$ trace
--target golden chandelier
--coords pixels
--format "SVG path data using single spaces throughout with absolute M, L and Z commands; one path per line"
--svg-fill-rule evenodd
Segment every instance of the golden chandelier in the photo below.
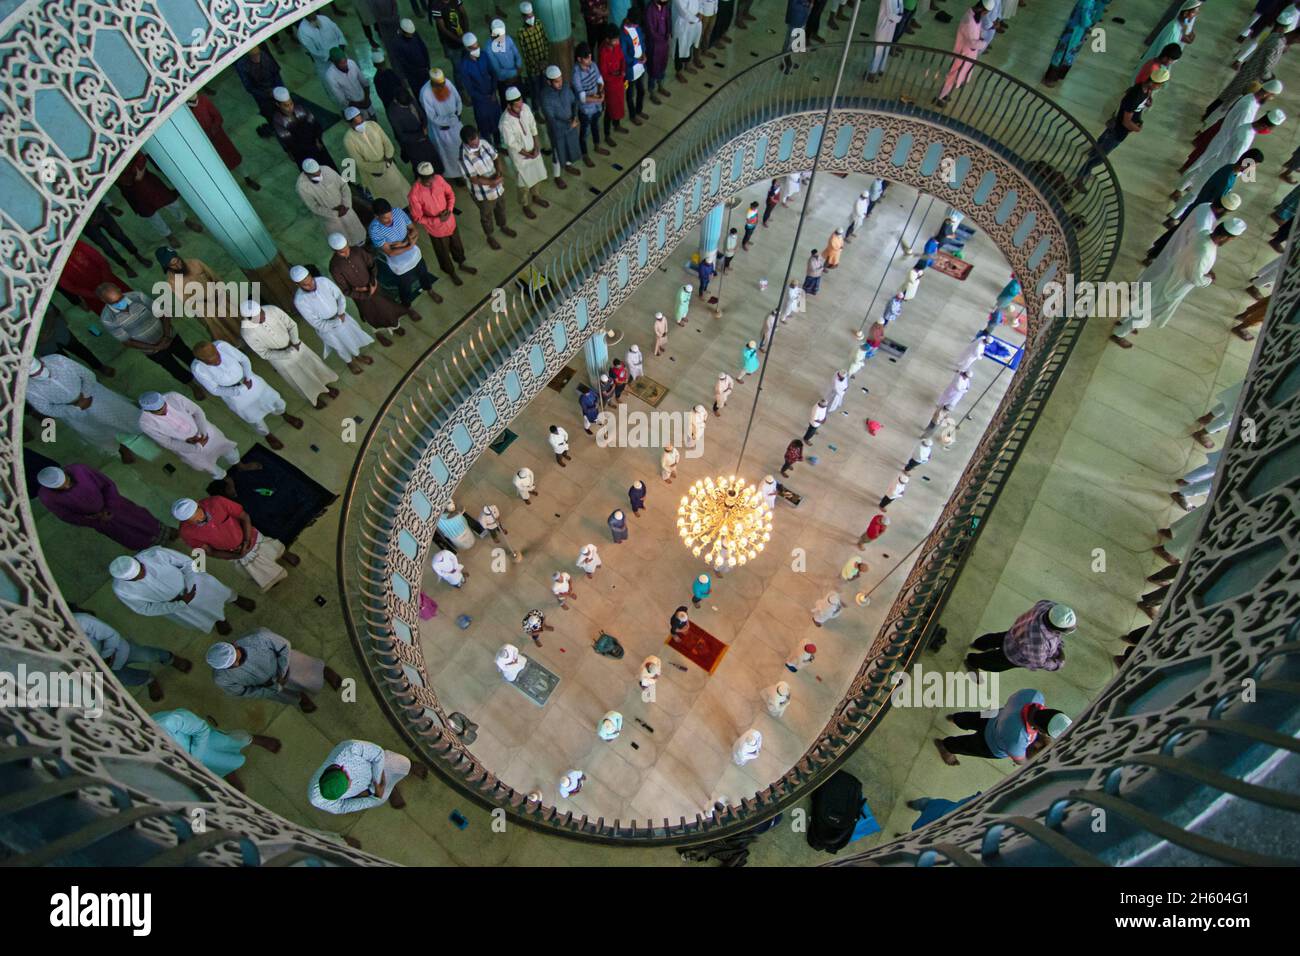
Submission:
M 757 557 L 771 537 L 772 512 L 760 490 L 735 476 L 698 479 L 680 501 L 677 524 L 680 536 L 696 557 L 701 557 L 713 567 L 742 565 Z

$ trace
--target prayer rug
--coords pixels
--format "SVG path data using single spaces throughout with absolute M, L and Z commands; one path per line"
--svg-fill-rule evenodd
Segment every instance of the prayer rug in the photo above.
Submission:
M 513 686 L 540 707 L 544 706 L 560 681 L 560 677 L 547 669 L 534 658 L 529 656 L 525 669 L 515 679 Z
M 503 429 L 502 433 L 492 442 L 488 446 L 493 452 L 499 455 L 503 454 L 508 447 L 518 438 L 517 434 L 508 429 Z
M 908 347 L 899 343 L 891 338 L 886 337 L 881 341 L 880 351 L 897 358 L 901 358 L 906 354 Z
M 254 444 L 242 457 L 241 464 L 255 463 L 261 466 L 254 470 L 231 468 L 225 478 L 208 484 L 208 493 L 224 495 L 237 501 L 245 510 L 255 528 L 288 546 L 332 504 L 336 496 L 285 459 L 260 444 Z
M 628 392 L 652 407 L 657 407 L 668 393 L 668 387 L 647 376 L 643 375 L 635 380 L 630 382 L 627 388 Z
M 553 379 L 549 382 L 547 387 L 558 392 L 562 392 L 566 386 L 576 373 L 572 367 L 566 366 L 557 373 Z
M 798 507 L 802 500 L 802 496 L 792 490 L 787 486 L 778 482 L 777 487 L 777 491 L 778 497 L 788 502 L 794 507 Z
M 968 277 L 973 267 L 970 263 L 952 256 L 940 250 L 935 256 L 932 268 L 941 273 L 963 282 Z
M 666 644 L 677 651 L 710 674 L 715 671 L 729 647 L 692 621 L 685 630 L 667 639 Z

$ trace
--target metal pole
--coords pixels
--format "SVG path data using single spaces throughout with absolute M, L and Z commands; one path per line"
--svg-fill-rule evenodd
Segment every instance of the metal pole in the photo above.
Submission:
M 726 202 L 726 217 L 723 229 L 722 242 L 723 258 L 725 259 L 726 242 L 730 232 L 730 225 L 732 213 L 739 200 L 739 196 L 730 196 Z M 718 281 L 717 290 L 717 304 L 714 308 L 714 317 L 718 319 L 722 318 L 722 293 L 725 279 L 722 271 L 718 269 L 717 274 Z
M 909 225 L 921 198 L 922 194 L 918 191 L 912 208 L 900 232 L 894 248 L 877 285 L 859 330 L 864 330 L 867 324 L 871 320 L 879 292 L 903 241 L 906 230 Z M 913 237 L 913 242 L 918 237 L 934 201 L 932 196 L 931 202 L 918 225 L 917 235 Z
M 799 242 L 821 159 L 826 146 L 832 113 L 839 94 L 853 38 L 862 0 L 855 0 L 851 17 L 840 57 L 840 61 L 833 87 L 823 115 L 821 132 L 810 178 L 796 228 L 777 306 L 778 315 L 783 306 L 791 273 L 799 247 Z M 771 340 L 766 349 L 756 385 L 755 392 L 735 470 L 739 474 L 742 466 L 759 400 L 768 363 L 774 350 L 773 346 L 780 322 L 774 324 Z
M 957 431 L 968 420 L 970 419 L 974 411 L 979 405 L 994 385 L 1000 378 L 1003 373 L 1007 370 L 1007 366 L 1003 365 L 996 376 L 988 385 L 973 404 L 957 426 Z

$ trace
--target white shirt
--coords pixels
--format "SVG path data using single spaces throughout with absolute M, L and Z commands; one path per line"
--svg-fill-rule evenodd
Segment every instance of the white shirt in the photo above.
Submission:
M 555 432 L 549 434 L 548 439 L 550 446 L 555 454 L 559 455 L 567 452 L 569 448 L 567 431 L 561 428 L 557 427 Z
M 496 506 L 488 504 L 484 506 L 479 515 L 479 523 L 486 529 L 491 530 L 499 527 L 499 510 Z
M 820 426 L 826 419 L 828 412 L 828 407 L 819 403 L 814 405 L 810 414 L 809 425 L 815 427 Z

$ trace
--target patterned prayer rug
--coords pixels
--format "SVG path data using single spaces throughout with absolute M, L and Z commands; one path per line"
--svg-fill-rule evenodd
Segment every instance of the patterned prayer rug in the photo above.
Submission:
M 644 375 L 643 375 L 628 384 L 627 392 L 633 395 L 652 407 L 657 407 L 668 393 L 668 387 Z
M 968 277 L 973 267 L 971 263 L 965 261 L 952 256 L 945 252 L 940 251 L 936 254 L 932 268 L 941 273 L 963 282 Z
M 534 658 L 529 657 L 525 668 L 512 684 L 539 707 L 544 706 L 560 681 L 560 677 L 547 669 Z
M 692 621 L 688 628 L 667 640 L 666 644 L 677 651 L 710 674 L 715 671 L 729 647 Z

